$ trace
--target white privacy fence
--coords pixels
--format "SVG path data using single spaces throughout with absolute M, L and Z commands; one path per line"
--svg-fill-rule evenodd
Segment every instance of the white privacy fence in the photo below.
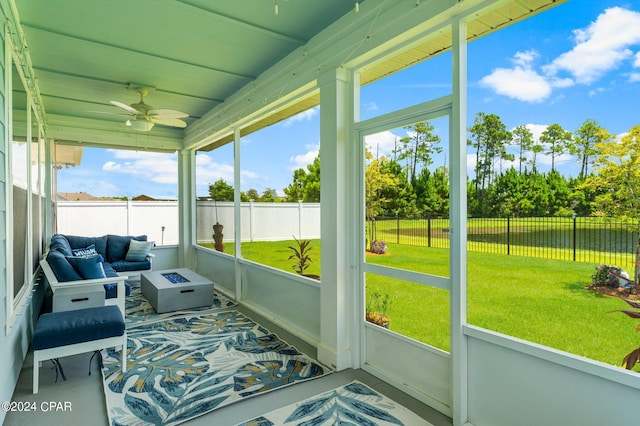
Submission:
M 149 240 L 159 245 L 177 244 L 179 240 L 178 219 L 178 203 L 174 201 L 109 201 L 89 202 L 57 201 L 57 233 L 87 236 L 98 236 L 107 234 L 128 235 L 147 235 Z M 289 240 L 293 237 L 309 239 L 320 238 L 320 203 L 269 203 L 247 202 L 240 205 L 241 241 L 268 241 Z M 196 237 L 198 242 L 213 242 L 213 225 L 217 222 L 224 226 L 223 233 L 225 242 L 233 241 L 235 233 L 234 212 L 233 203 L 227 202 L 200 201 L 196 202 Z

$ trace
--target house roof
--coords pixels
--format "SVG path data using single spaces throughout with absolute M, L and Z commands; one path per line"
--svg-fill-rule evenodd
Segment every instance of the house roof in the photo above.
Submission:
M 60 201 L 97 201 L 101 200 L 101 199 L 90 194 L 85 192 L 57 192 L 57 199 Z

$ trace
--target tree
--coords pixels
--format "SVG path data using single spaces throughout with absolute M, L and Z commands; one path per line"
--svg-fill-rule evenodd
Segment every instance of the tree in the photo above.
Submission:
M 260 202 L 275 202 L 277 199 L 277 193 L 275 189 L 270 188 L 266 188 L 263 192 L 259 199 Z
M 418 208 L 422 214 L 428 214 L 441 216 L 448 215 L 449 211 L 449 177 L 448 168 L 441 166 L 432 172 L 426 168 L 421 170 L 416 179 L 415 187 L 416 195 L 416 203 Z
M 559 124 L 555 123 L 547 127 L 540 137 L 540 141 L 548 145 L 548 149 L 545 153 L 551 156 L 552 161 L 551 170 L 555 171 L 555 159 L 559 156 L 567 152 L 572 141 L 573 136 L 569 131 L 565 131 Z
M 537 155 L 543 152 L 544 151 L 544 147 L 542 144 L 538 143 L 534 143 L 531 149 L 532 154 L 533 154 L 531 162 L 532 166 L 532 169 L 535 173 L 537 170 L 536 165 Z
M 392 173 L 389 173 L 389 169 L 385 167 L 385 163 L 389 160 L 384 155 L 379 159 L 373 159 L 371 154 L 367 151 L 365 154 L 368 161 L 365 171 L 365 214 L 367 218 L 374 218 L 383 214 L 385 203 L 390 200 L 385 196 L 385 189 L 397 187 L 400 183 L 400 179 Z
M 400 146 L 396 148 L 397 157 L 398 161 L 407 160 L 408 175 L 411 183 L 414 183 L 419 165 L 428 166 L 433 163 L 432 154 L 442 152 L 442 147 L 438 146 L 441 141 L 440 137 L 434 133 L 435 127 L 429 122 L 418 122 L 416 124 L 404 127 L 408 132 L 409 136 L 400 139 Z
M 532 150 L 534 141 L 532 132 L 524 125 L 520 125 L 512 131 L 512 143 L 517 146 L 518 146 L 519 150 L 518 161 L 519 159 L 519 172 L 522 173 L 522 166 L 523 162 L 526 162 L 526 152 Z
M 234 201 L 234 187 L 226 183 L 223 179 L 220 179 L 213 184 L 209 185 L 209 194 L 212 199 L 218 201 Z
M 588 166 L 592 163 L 597 152 L 595 147 L 599 144 L 609 141 L 612 138 L 608 131 L 598 125 L 597 121 L 593 119 L 587 119 L 575 133 L 573 143 L 570 148 L 570 152 L 578 157 L 581 167 L 579 175 L 580 178 L 585 178 L 588 173 Z
M 598 155 L 595 161 L 596 173 L 585 180 L 582 186 L 595 189 L 598 193 L 595 198 L 594 205 L 596 210 L 595 214 L 620 217 L 636 220 L 640 214 L 640 126 L 634 126 L 627 135 L 616 141 L 607 140 L 596 145 Z M 639 266 L 640 260 L 640 237 L 636 247 L 636 265 L 634 277 L 635 282 L 639 282 L 640 274 Z
M 480 195 L 491 182 L 492 178 L 495 173 L 495 161 L 500 161 L 506 152 L 505 146 L 512 138 L 510 133 L 497 115 L 478 112 L 474 120 L 474 123 L 469 130 L 474 137 L 466 143 L 476 148 L 476 164 L 475 168 L 476 192 Z
M 296 202 L 300 200 L 307 202 L 320 202 L 320 160 L 319 155 L 314 158 L 312 163 L 306 166 L 307 171 L 301 168 L 294 171 L 293 176 L 293 182 L 287 186 L 284 190 L 286 196 L 286 200 L 290 202 Z
M 260 197 L 260 196 L 257 190 L 252 188 L 246 192 L 246 197 L 250 200 L 259 201 Z

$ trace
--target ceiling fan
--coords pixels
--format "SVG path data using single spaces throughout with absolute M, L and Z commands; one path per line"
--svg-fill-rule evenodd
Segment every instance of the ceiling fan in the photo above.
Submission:
M 140 95 L 140 102 L 129 105 L 116 101 L 110 101 L 111 104 L 128 112 L 131 117 L 125 124 L 132 127 L 136 130 L 143 131 L 150 131 L 155 124 L 183 128 L 187 126 L 186 122 L 180 119 L 188 117 L 188 114 L 179 111 L 167 109 L 156 109 L 151 105 L 144 103 L 143 97 L 148 94 L 149 90 L 143 87 L 139 87 L 135 89 Z

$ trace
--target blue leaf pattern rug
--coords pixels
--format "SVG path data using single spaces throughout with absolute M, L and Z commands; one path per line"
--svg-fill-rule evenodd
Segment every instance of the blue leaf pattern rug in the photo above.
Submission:
M 234 310 L 222 312 L 176 317 L 128 328 L 128 359 L 127 372 L 123 374 L 120 367 L 120 352 L 112 348 L 102 351 L 104 362 L 102 372 L 110 425 L 175 425 L 240 400 L 297 382 L 319 377 L 329 373 L 328 369 L 305 355 L 247 317 Z
M 168 318 L 187 314 L 200 313 L 205 313 L 223 310 L 229 308 L 235 307 L 237 303 L 216 291 L 214 293 L 213 305 L 206 307 L 193 308 L 186 310 L 169 312 L 160 314 L 156 313 L 154 309 L 151 305 L 145 298 L 139 288 L 132 290 L 130 295 L 126 297 L 125 306 L 127 328 L 138 325 L 162 320 Z
M 433 426 L 429 422 L 419 417 L 414 413 L 361 383 L 355 380 L 347 385 L 318 395 L 300 402 L 295 403 L 242 423 L 237 426 L 305 425 L 319 426 L 324 425 L 399 425 L 416 426 L 420 425 Z

